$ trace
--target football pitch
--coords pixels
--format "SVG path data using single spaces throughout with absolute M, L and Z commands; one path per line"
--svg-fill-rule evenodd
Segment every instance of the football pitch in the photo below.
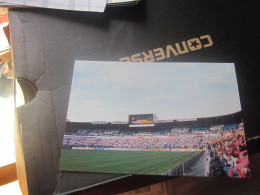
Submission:
M 149 151 L 116 151 L 88 150 L 81 150 L 63 149 L 62 152 L 60 166 L 60 170 L 69 171 L 92 172 L 114 173 L 129 174 L 138 174 L 157 175 L 161 175 L 171 169 L 177 166 L 199 152 L 183 152 Z

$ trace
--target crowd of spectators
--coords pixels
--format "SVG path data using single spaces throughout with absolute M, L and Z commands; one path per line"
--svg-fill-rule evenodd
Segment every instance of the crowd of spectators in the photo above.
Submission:
M 64 147 L 92 147 L 115 148 L 136 148 L 143 149 L 166 148 L 170 149 L 183 148 L 197 148 L 201 149 L 206 148 L 208 143 L 219 139 L 221 132 L 223 132 L 224 125 L 214 125 L 214 126 L 205 128 L 179 127 L 167 128 L 163 129 L 151 130 L 148 134 L 147 131 L 143 131 L 124 129 L 85 129 L 79 128 L 76 132 L 76 134 L 69 134 L 65 135 L 63 145 L 64 143 Z
M 227 127 L 223 127 L 223 130 L 221 134 L 218 139 L 208 143 L 207 149 L 210 162 L 210 176 L 223 176 L 235 178 L 246 178 L 250 176 L 250 172 L 248 156 L 246 142 L 243 125 L 232 124 Z
M 121 136 L 123 137 L 113 136 L 108 137 L 106 136 L 74 136 L 68 135 L 64 137 L 64 146 L 69 147 L 92 147 L 115 148 L 134 148 L 143 149 L 166 148 L 172 149 L 181 148 L 204 148 L 207 142 L 209 142 L 215 139 L 216 135 L 202 136 L 191 135 L 174 137 L 176 136 Z
M 172 128 L 171 133 L 173 135 L 187 135 L 190 131 L 190 127 L 180 127 L 182 128 L 179 127 L 177 128 Z

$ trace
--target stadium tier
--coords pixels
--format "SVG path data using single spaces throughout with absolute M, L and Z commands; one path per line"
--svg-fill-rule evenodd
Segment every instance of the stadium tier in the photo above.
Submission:
M 117 148 L 139 148 L 143 149 L 166 148 L 174 149 L 179 148 L 192 148 L 201 149 L 206 148 L 207 144 L 217 139 L 226 132 L 227 133 L 233 130 L 238 131 L 242 127 L 238 125 L 242 123 L 242 115 L 240 111 L 229 115 L 204 118 L 199 118 L 195 120 L 183 120 L 179 121 L 175 120 L 171 122 L 156 122 L 157 118 L 154 114 L 133 115 L 129 115 L 129 120 L 129 124 L 121 124 L 120 123 L 116 124 L 108 122 L 104 123 L 87 123 L 67 122 L 64 140 L 63 144 L 65 148 L 80 147 L 99 147 L 110 148 L 108 147 Z M 135 123 L 142 123 L 143 120 L 153 122 L 155 126 L 141 127 L 141 126 L 133 128 L 128 125 Z

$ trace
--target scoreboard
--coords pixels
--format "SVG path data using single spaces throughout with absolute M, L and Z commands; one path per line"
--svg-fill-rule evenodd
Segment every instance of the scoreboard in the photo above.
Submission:
M 144 127 L 147 126 L 154 126 L 154 121 L 158 119 L 156 115 L 154 114 L 136 114 L 132 115 L 129 115 L 129 126 L 131 127 L 140 126 L 138 127 L 142 126 Z

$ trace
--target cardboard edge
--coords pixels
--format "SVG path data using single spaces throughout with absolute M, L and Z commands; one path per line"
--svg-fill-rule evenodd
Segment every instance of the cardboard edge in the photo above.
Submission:
M 25 164 L 23 147 L 22 146 L 21 135 L 21 131 L 17 122 L 19 118 L 18 115 L 18 110 L 16 107 L 16 84 L 15 79 L 13 79 L 14 91 L 14 101 L 15 109 L 14 122 L 15 120 L 14 129 L 14 136 L 15 148 L 16 168 L 17 177 L 20 188 L 23 195 L 28 195 L 28 188 L 26 171 Z M 15 67 L 13 55 L 13 49 L 12 45 L 13 45 L 11 33 L 11 29 L 10 31 L 10 35 L 11 51 L 11 57 L 13 64 L 13 70 L 12 68 L 13 73 L 13 77 L 16 78 L 15 69 Z M 8 11 L 8 17 L 9 15 L 9 9 Z

